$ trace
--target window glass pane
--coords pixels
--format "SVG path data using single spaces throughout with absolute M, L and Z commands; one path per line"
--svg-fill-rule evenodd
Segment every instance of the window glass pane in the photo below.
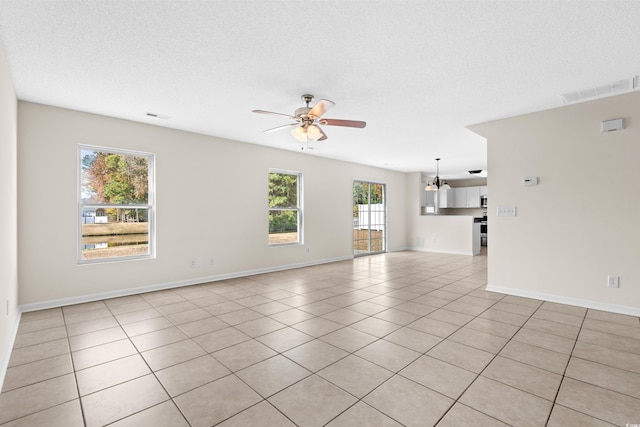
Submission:
M 97 151 L 84 148 L 81 152 L 81 198 L 84 203 L 127 204 L 148 204 L 148 158 L 144 156 L 137 156 L 129 154 Z
M 273 173 L 269 173 L 269 208 L 298 208 L 298 175 L 271 172 Z
M 298 236 L 298 214 L 297 210 L 271 210 L 269 213 L 269 244 L 297 243 L 299 241 Z
M 91 208 L 85 207 L 82 211 L 82 243 L 81 260 L 91 260 L 105 258 L 138 256 L 150 254 L 149 247 L 149 227 L 148 218 L 149 212 L 148 208 L 120 209 Z
M 153 191 L 153 154 L 104 149 L 85 146 L 80 146 L 80 209 L 79 228 L 80 232 L 79 247 L 80 261 L 96 261 L 127 257 L 145 257 L 153 255 L 152 235 L 153 225 Z

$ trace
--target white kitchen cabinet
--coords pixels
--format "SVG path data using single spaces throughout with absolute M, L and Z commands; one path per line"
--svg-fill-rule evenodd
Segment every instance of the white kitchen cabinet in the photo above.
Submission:
M 486 186 L 480 186 L 480 196 L 488 196 L 488 187 Z
M 480 187 L 459 187 L 452 189 L 454 192 L 454 200 L 453 205 L 447 207 L 464 208 L 475 208 L 480 207 Z
M 440 208 L 450 208 L 454 207 L 455 202 L 455 198 L 454 189 L 439 189 L 438 192 L 438 202 Z
M 422 190 L 421 193 L 421 206 L 426 207 L 426 206 L 435 207 L 436 191 L 430 191 Z

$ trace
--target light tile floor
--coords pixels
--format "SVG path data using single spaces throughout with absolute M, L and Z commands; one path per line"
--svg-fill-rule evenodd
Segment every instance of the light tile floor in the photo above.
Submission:
M 407 252 L 362 257 L 354 260 L 93 302 L 23 314 L 0 398 L 0 425 L 5 426 L 273 426 L 504 426 L 601 426 L 640 423 L 640 324 L 638 318 L 572 306 L 486 292 L 486 256 L 475 257 Z

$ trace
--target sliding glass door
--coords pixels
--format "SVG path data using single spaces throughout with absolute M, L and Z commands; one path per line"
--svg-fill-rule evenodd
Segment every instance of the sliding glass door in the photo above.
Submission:
M 386 205 L 385 184 L 360 181 L 354 181 L 353 188 L 353 240 L 354 256 L 385 252 L 386 250 Z

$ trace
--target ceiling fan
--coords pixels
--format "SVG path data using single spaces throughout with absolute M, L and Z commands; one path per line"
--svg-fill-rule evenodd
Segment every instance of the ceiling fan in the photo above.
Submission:
M 327 136 L 318 125 L 341 126 L 345 127 L 362 128 L 366 127 L 366 122 L 362 121 L 358 121 L 337 119 L 321 118 L 324 113 L 336 104 L 332 101 L 324 99 L 319 100 L 313 108 L 308 105 L 313 101 L 314 96 L 309 94 L 305 94 L 300 96 L 307 106 L 296 109 L 294 115 L 273 112 L 262 110 L 251 110 L 255 113 L 283 116 L 295 121 L 295 122 L 269 129 L 263 131 L 266 133 L 294 127 L 291 133 L 298 141 L 304 143 L 311 139 L 317 141 L 327 140 Z

